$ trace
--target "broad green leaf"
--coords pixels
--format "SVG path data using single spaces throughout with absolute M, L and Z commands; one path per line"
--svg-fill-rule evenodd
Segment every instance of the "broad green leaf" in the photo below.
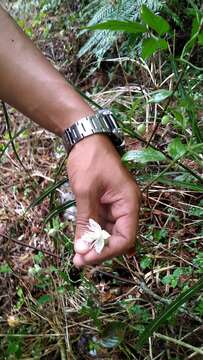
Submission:
M 145 39 L 142 44 L 142 57 L 144 60 L 147 59 L 157 51 L 161 49 L 167 49 L 168 45 L 166 40 L 165 39 L 153 38 L 147 38 L 149 39 Z
M 169 154 L 174 160 L 178 159 L 184 155 L 187 151 L 188 150 L 187 145 L 182 143 L 179 137 L 175 137 L 177 138 L 173 139 L 171 143 L 169 144 L 167 149 Z
M 169 31 L 170 28 L 168 23 L 165 19 L 160 16 L 154 14 L 147 6 L 143 5 L 142 8 L 141 13 L 141 17 L 144 22 L 151 28 L 156 31 L 159 35 L 162 35 Z
M 150 93 L 150 101 L 149 99 L 148 103 L 159 103 L 163 101 L 172 95 L 172 91 L 165 89 L 160 89 L 155 91 L 154 91 Z
M 142 33 L 146 32 L 147 30 L 146 26 L 143 24 L 137 22 L 129 21 L 122 21 L 114 20 L 110 20 L 103 23 L 101 23 L 91 26 L 85 27 L 85 29 L 94 30 L 102 30 L 119 31 L 131 33 L 135 34 Z
M 169 305 L 166 308 L 158 317 L 156 317 L 144 331 L 139 338 L 136 347 L 138 351 L 140 350 L 147 341 L 149 337 L 153 335 L 154 331 L 156 331 L 161 325 L 165 323 L 167 319 L 173 315 L 181 306 L 193 296 L 199 293 L 203 288 L 203 277 L 201 277 L 198 282 L 189 289 L 180 294 L 175 301 L 174 301 Z
M 52 296 L 47 294 L 44 294 L 46 295 L 43 295 L 39 298 L 37 299 L 37 303 L 40 305 L 44 304 L 51 301 L 52 300 Z
M 131 161 L 135 162 L 136 163 L 145 164 L 149 162 L 160 161 L 161 161 L 165 160 L 165 156 L 160 152 L 151 148 L 144 148 L 140 150 L 131 150 L 124 154 L 122 158 L 122 160 L 126 162 Z

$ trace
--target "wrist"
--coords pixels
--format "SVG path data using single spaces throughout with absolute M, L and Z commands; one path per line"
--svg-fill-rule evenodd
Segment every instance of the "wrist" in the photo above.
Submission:
M 83 159 L 88 157 L 88 155 L 92 163 L 96 162 L 98 158 L 103 157 L 105 157 L 105 155 L 109 156 L 114 155 L 120 160 L 120 158 L 116 149 L 111 140 L 107 135 L 103 134 L 94 134 L 92 135 L 87 137 L 80 141 L 76 144 L 74 146 L 70 152 L 69 157 L 69 161 L 72 162 L 76 161 L 76 158 Z
M 63 136 L 65 129 L 69 128 L 70 127 L 79 120 L 84 117 L 91 116 L 89 115 L 94 115 L 94 110 L 87 104 L 82 101 L 83 102 L 75 103 L 72 107 L 66 106 L 65 106 L 61 109 L 60 110 L 60 114 L 58 118 L 57 125 L 57 127 L 54 132 L 61 137 Z M 57 115 L 50 115 L 55 117 Z M 53 123 L 52 119 L 51 122 Z

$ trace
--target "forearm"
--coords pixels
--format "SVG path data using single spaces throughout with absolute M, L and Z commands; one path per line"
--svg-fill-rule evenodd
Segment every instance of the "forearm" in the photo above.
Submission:
M 83 117 L 93 113 L 93 111 L 89 106 L 53 67 L 33 44 L 31 40 L 25 36 L 21 30 L 7 13 L 0 7 L 0 98 L 4 101 L 15 107 L 31 119 L 39 124 L 43 127 L 61 136 L 64 129 L 77 120 Z

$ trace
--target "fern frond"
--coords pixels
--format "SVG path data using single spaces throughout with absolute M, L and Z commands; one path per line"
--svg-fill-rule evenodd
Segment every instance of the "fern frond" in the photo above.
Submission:
M 132 20 L 136 21 L 139 17 L 140 11 L 143 4 L 147 5 L 150 9 L 156 12 L 160 9 L 164 2 L 160 0 L 118 0 L 116 3 L 112 1 L 106 0 L 94 0 L 83 9 L 83 14 L 84 18 L 89 20 L 86 26 L 91 26 L 109 20 Z M 99 66 L 101 61 L 104 57 L 106 53 L 114 44 L 120 35 L 118 32 L 114 32 L 106 30 L 104 31 L 96 31 L 92 32 L 89 38 L 79 51 L 78 58 L 89 52 L 96 57 Z M 85 29 L 79 33 L 79 36 L 83 34 L 89 30 Z

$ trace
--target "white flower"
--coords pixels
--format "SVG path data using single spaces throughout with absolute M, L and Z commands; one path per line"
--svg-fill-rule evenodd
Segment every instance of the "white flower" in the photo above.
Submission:
M 95 248 L 95 251 L 99 254 L 100 254 L 104 247 L 108 242 L 107 239 L 111 236 L 107 231 L 103 230 L 102 229 L 100 225 L 94 220 L 93 219 L 89 219 L 89 223 L 88 228 L 90 231 L 88 231 L 82 236 L 80 240 L 86 242 L 90 245 Z

